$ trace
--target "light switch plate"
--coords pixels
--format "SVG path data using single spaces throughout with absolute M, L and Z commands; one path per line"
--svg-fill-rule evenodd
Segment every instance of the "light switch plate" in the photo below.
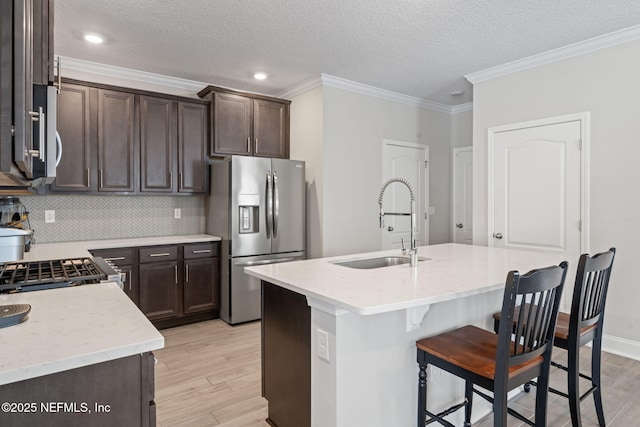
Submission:
M 429 215 L 435 215 L 436 211 L 435 213 L 435 207 L 431 206 L 429 208 Z
M 44 211 L 45 215 L 45 223 L 55 223 L 55 210 L 46 210 Z
M 175 208 L 174 211 L 174 218 L 176 219 L 180 219 L 181 217 L 181 209 L 179 208 Z

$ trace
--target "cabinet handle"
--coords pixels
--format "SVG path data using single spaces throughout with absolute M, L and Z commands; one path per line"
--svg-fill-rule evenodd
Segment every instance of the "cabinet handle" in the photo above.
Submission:
M 247 137 L 247 152 L 251 153 L 251 138 L 249 137 Z
M 172 188 L 173 186 L 173 175 L 172 171 L 169 171 L 169 188 Z
M 209 253 L 212 251 L 209 249 L 205 249 L 207 250 L 193 250 L 192 253 L 194 254 Z
M 125 257 L 114 257 L 110 258 L 104 258 L 105 261 L 112 261 L 125 260 Z
M 156 253 L 152 254 L 149 254 L 150 257 L 159 257 L 170 256 L 170 253 Z
M 176 265 L 174 266 L 175 278 L 175 284 L 178 284 L 178 266 Z
M 255 138 L 255 145 L 254 147 L 256 155 L 258 152 L 258 138 Z
M 185 267 L 185 284 L 188 284 L 189 280 L 189 264 L 186 264 Z
M 61 58 L 59 55 L 57 58 L 57 93 L 60 94 L 61 88 Z
M 103 170 L 101 169 L 99 169 L 99 188 L 103 188 Z
M 179 189 L 183 189 L 184 187 L 183 176 L 182 172 L 179 172 Z
M 90 168 L 87 168 L 86 170 L 87 186 L 88 188 L 90 185 Z

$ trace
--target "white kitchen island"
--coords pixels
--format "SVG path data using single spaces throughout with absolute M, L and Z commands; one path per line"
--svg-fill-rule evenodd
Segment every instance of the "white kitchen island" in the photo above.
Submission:
M 399 255 L 397 250 L 252 267 L 246 268 L 246 272 L 276 286 L 304 296 L 310 309 L 310 356 L 311 374 L 310 425 L 314 427 L 393 427 L 415 426 L 417 418 L 417 368 L 415 343 L 417 339 L 468 324 L 491 328 L 491 314 L 500 309 L 505 280 L 509 270 L 518 270 L 523 273 L 535 268 L 558 264 L 563 260 L 560 255 L 454 244 L 419 247 L 419 257 L 427 258 L 414 269 L 407 264 L 371 269 L 355 269 L 335 264 L 344 261 Z M 447 374 L 430 371 L 428 394 L 430 410 L 438 410 L 463 397 L 463 386 Z M 489 412 L 489 407 L 478 402 L 474 407 L 474 420 Z M 575 268 L 576 259 L 569 259 L 570 267 Z M 326 346 L 322 337 L 325 331 L 328 338 Z M 287 427 L 270 420 L 279 427 Z M 567 277 L 574 277 L 572 270 Z

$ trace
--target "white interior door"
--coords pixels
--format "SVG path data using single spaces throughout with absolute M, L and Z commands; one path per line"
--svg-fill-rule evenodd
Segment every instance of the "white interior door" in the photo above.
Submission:
M 588 114 L 583 114 L 543 120 L 501 130 L 489 129 L 489 209 L 488 240 L 489 246 L 559 253 L 561 259 L 577 258 L 580 253 L 588 252 L 588 181 L 587 176 Z M 562 310 L 570 310 L 575 263 L 570 263 L 570 270 L 565 283 Z
M 399 141 L 383 140 L 383 178 L 382 183 L 393 177 L 406 178 L 411 184 L 416 198 L 417 224 L 417 246 L 428 245 L 428 222 L 426 214 L 429 201 L 428 194 L 429 185 L 428 170 L 429 146 Z M 409 216 L 396 216 L 386 215 L 385 220 L 385 227 L 381 232 L 382 236 L 381 243 L 382 249 L 398 249 L 402 247 L 401 239 L 404 239 L 405 245 L 409 249 L 411 234 Z M 400 183 L 392 183 L 385 191 L 383 202 L 384 212 L 410 213 L 410 195 L 406 186 Z
M 453 149 L 453 222 L 453 229 L 452 234 L 454 243 L 472 244 L 472 184 L 473 180 L 472 171 L 472 147 L 463 147 Z

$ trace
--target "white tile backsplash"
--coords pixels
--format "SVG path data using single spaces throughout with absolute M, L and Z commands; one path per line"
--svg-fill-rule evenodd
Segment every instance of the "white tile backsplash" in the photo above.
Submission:
M 103 196 L 81 195 L 40 195 L 40 196 L 19 196 L 29 214 L 30 223 L 36 242 L 45 243 L 67 241 L 92 240 L 196 234 L 204 233 L 204 196 Z M 45 223 L 45 210 L 55 210 L 55 223 Z M 181 218 L 175 220 L 173 211 L 177 208 L 181 209 Z

